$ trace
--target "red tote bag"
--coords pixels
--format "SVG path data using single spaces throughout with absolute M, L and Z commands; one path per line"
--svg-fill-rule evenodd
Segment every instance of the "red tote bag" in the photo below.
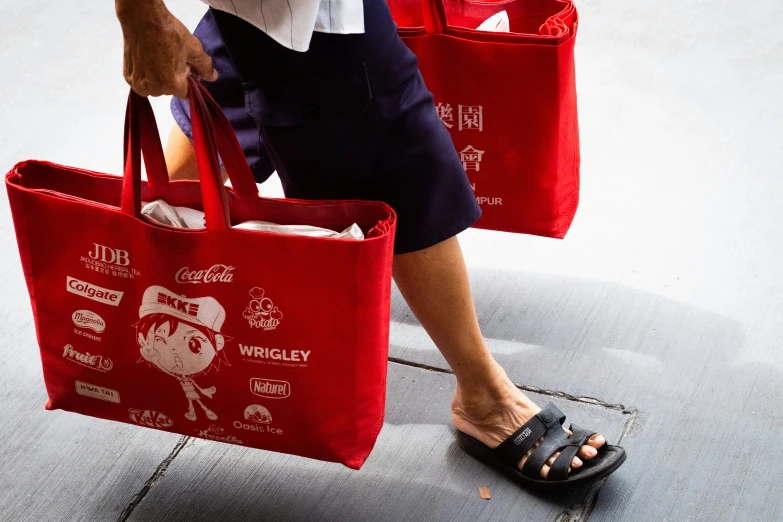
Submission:
M 359 469 L 371 451 L 384 420 L 391 280 L 395 215 L 389 206 L 377 202 L 272 200 L 261 198 L 228 122 L 200 84 L 191 79 L 190 90 L 195 145 L 201 182 L 169 182 L 152 110 L 147 100 L 131 93 L 126 119 L 126 165 L 123 178 L 37 161 L 19 163 L 7 174 L 6 181 L 22 264 L 33 307 L 47 393 L 47 407 L 197 437 L 330 461 Z M 365 232 L 365 240 L 315 238 L 233 229 L 229 224 L 250 220 L 312 225 L 340 230 L 356 222 Z M 206 229 L 177 229 L 151 222 L 140 214 L 141 202 L 157 199 L 205 211 Z M 218 150 L 234 187 L 224 190 L 217 158 Z M 140 181 L 142 149 L 150 182 Z
M 439 116 L 449 131 L 484 214 L 475 226 L 479 228 L 563 238 L 572 223 L 578 205 L 580 161 L 574 64 L 574 45 L 577 26 L 577 12 L 572 2 L 557 0 L 511 0 L 486 2 L 462 0 L 388 0 L 399 34 L 408 47 L 417 55 L 420 69 L 429 89 L 434 95 Z M 504 9 L 509 15 L 511 33 L 495 33 L 474 30 L 485 20 Z

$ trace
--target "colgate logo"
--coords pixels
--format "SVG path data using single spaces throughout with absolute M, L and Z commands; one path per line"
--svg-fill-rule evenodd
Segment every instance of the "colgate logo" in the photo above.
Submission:
M 118 306 L 124 293 L 104 288 L 67 276 L 67 291 L 93 300 L 99 302 L 113 306 Z
M 253 394 L 261 397 L 275 399 L 282 398 L 286 398 L 290 396 L 290 385 L 288 382 L 276 380 L 257 378 L 251 378 L 250 383 L 250 389 Z
M 231 283 L 233 280 L 233 274 L 234 266 L 220 264 L 216 264 L 205 270 L 192 271 L 187 267 L 181 268 L 176 274 L 175 278 L 176 282 L 193 284 L 219 282 L 226 283 Z
M 76 326 L 93 330 L 97 333 L 101 333 L 105 330 L 106 324 L 104 320 L 97 314 L 88 310 L 78 310 L 72 314 L 72 320 Z

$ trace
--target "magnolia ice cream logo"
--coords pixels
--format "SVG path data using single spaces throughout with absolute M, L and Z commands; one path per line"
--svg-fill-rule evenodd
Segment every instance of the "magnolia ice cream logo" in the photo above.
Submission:
M 106 324 L 104 320 L 97 314 L 88 310 L 77 310 L 72 315 L 72 320 L 77 327 L 86 328 L 92 330 L 97 333 L 101 333 L 105 330 Z
M 261 328 L 265 330 L 273 330 L 277 328 L 283 316 L 282 312 L 273 304 L 272 300 L 264 295 L 265 293 L 262 288 L 256 287 L 249 292 L 252 299 L 244 311 L 242 316 L 248 321 L 250 326 L 254 328 Z
M 107 372 L 111 370 L 113 366 L 111 359 L 97 355 L 92 355 L 88 352 L 82 353 L 74 349 L 72 345 L 69 344 L 64 347 L 63 358 L 71 361 L 91 369 L 103 372 Z
M 207 430 L 196 430 L 198 437 L 211 440 L 236 444 L 244 444 L 241 440 L 232 435 L 228 434 L 221 426 L 211 425 Z
M 176 273 L 175 278 L 176 282 L 193 284 L 219 282 L 230 283 L 233 281 L 233 274 L 234 266 L 220 264 L 216 264 L 205 270 L 195 270 L 191 271 L 188 267 L 183 267 Z
M 129 417 L 132 422 L 148 427 L 162 429 L 173 427 L 173 420 L 165 414 L 152 410 L 133 409 L 129 409 Z

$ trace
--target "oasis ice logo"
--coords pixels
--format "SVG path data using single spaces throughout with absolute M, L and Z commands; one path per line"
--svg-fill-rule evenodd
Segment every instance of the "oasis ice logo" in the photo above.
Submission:
M 93 242 L 95 249 L 88 254 L 90 258 L 99 261 L 112 265 L 121 266 L 128 266 L 130 263 L 128 251 L 117 249 L 113 249 Z
M 265 424 L 269 424 L 272 422 L 272 418 L 271 414 L 267 409 L 259 405 L 256 404 L 248 406 L 245 410 L 244 415 L 244 419 L 255 423 Z
M 176 282 L 193 284 L 217 282 L 230 283 L 233 281 L 233 274 L 234 266 L 220 264 L 216 264 L 205 270 L 190 271 L 189 267 L 184 267 L 177 271 L 175 278 Z
M 72 315 L 72 320 L 76 326 L 93 330 L 97 333 L 101 333 L 105 330 L 106 324 L 104 320 L 97 314 L 88 310 L 77 310 Z
M 233 422 L 233 426 L 237 429 L 241 429 L 261 433 L 269 433 L 279 435 L 283 435 L 283 429 L 271 427 L 272 419 L 271 413 L 265 407 L 255 404 L 246 407 L 244 414 L 245 419 L 249 423 L 244 423 L 238 420 Z
M 205 439 L 236 444 L 244 444 L 241 440 L 232 435 L 229 435 L 221 426 L 212 425 L 206 430 L 196 430 L 197 436 Z
M 144 426 L 161 429 L 169 428 L 173 426 L 173 420 L 165 414 L 152 410 L 131 409 L 128 410 L 130 419 L 131 421 Z
M 69 344 L 64 347 L 63 358 L 79 364 L 88 368 L 103 372 L 108 372 L 113 368 L 113 364 L 110 358 L 97 355 L 92 355 L 88 352 L 82 353 L 74 349 L 72 345 Z
M 102 400 L 119 404 L 120 402 L 120 394 L 115 390 L 79 381 L 75 381 L 76 392 L 77 394 Z
M 273 399 L 286 398 L 290 396 L 290 384 L 285 381 L 257 378 L 251 378 L 250 383 L 250 389 L 252 393 L 261 397 Z
M 67 291 L 74 294 L 102 303 L 113 306 L 118 306 L 124 293 L 104 288 L 67 276 Z
M 265 330 L 274 330 L 280 323 L 283 316 L 282 312 L 275 306 L 270 298 L 266 297 L 263 289 L 259 287 L 254 287 L 249 293 L 252 299 L 250 303 L 243 313 L 243 317 L 248 321 L 250 326 L 254 328 L 262 328 Z

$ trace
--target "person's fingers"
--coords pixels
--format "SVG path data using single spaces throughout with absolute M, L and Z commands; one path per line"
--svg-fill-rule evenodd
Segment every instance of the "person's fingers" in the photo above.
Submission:
M 191 36 L 188 42 L 188 49 L 187 62 L 192 67 L 193 71 L 206 81 L 216 81 L 218 74 L 213 66 L 211 57 L 205 53 L 201 44 L 196 37 Z
M 188 73 L 183 74 L 179 74 L 174 78 L 174 82 L 172 86 L 172 94 L 177 97 L 183 99 L 187 99 L 188 95 L 188 84 L 187 79 Z

